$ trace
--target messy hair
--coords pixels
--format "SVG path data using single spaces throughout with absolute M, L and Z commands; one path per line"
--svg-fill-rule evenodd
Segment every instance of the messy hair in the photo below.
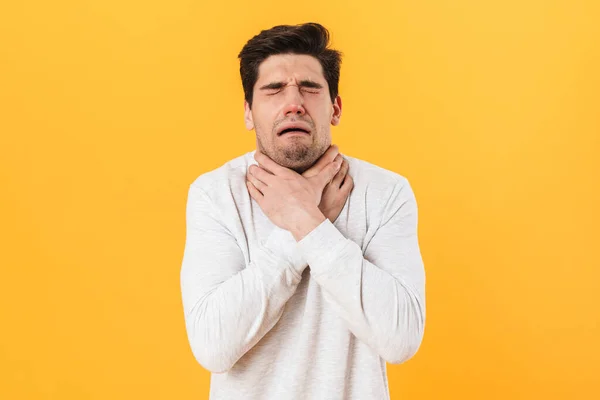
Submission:
M 251 108 L 253 97 L 253 89 L 258 77 L 259 65 L 270 56 L 280 54 L 287 54 L 310 55 L 316 58 L 321 64 L 324 76 L 328 84 L 331 101 L 334 102 L 338 94 L 338 87 L 342 52 L 328 48 L 330 36 L 328 30 L 318 23 L 306 23 L 297 25 L 279 25 L 262 31 L 247 42 L 242 49 L 238 56 L 240 60 L 240 72 L 245 98 Z

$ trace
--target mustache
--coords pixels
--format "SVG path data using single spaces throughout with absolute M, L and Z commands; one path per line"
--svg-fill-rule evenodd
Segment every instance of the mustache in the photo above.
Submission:
M 285 118 L 275 122 L 273 125 L 273 132 L 277 131 L 278 126 L 284 123 L 288 123 L 303 122 L 309 125 L 313 131 L 315 128 L 315 126 L 312 120 L 301 118 L 293 117 L 291 118 Z

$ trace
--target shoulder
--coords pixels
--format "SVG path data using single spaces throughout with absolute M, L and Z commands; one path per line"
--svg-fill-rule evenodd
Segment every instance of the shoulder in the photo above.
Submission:
M 253 160 L 252 156 L 252 152 L 247 152 L 226 162 L 220 166 L 209 171 L 203 173 L 193 180 L 190 185 L 190 189 L 199 190 L 203 192 L 209 197 L 213 199 L 222 193 L 230 193 L 245 189 L 245 174 L 248 167 Z
M 358 197 L 365 208 L 369 217 L 375 225 L 380 226 L 390 219 L 400 211 L 400 215 L 417 215 L 417 204 L 415 195 L 407 177 L 399 173 L 360 159 L 343 155 L 349 162 L 349 172 L 354 181 L 354 187 L 351 196 Z
M 403 190 L 408 191 L 412 191 L 408 178 L 401 174 L 391 170 L 382 167 L 368 161 L 346 155 L 344 155 L 349 164 L 349 172 L 354 180 L 355 186 L 363 187 L 365 191 L 374 192 L 379 192 L 391 194 L 391 192 L 397 192 Z

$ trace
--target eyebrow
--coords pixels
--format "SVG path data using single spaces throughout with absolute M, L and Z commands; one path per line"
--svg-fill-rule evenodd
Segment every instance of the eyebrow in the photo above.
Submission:
M 281 81 L 279 82 L 272 82 L 268 84 L 264 85 L 260 87 L 260 90 L 279 89 L 283 88 L 286 84 L 287 83 Z M 302 80 L 298 83 L 300 87 L 305 87 L 319 89 L 323 88 L 324 87 L 320 84 L 316 82 L 308 80 Z

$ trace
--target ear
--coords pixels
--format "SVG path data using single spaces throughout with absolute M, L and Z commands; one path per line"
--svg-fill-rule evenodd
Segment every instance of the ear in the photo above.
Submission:
M 339 124 L 341 116 L 342 108 L 342 104 L 341 97 L 338 95 L 333 103 L 333 113 L 331 119 L 331 124 L 335 126 Z
M 244 102 L 244 106 L 245 112 L 244 111 L 245 121 L 245 125 L 248 130 L 250 130 L 254 129 L 254 126 L 252 114 L 249 103 L 245 100 Z

